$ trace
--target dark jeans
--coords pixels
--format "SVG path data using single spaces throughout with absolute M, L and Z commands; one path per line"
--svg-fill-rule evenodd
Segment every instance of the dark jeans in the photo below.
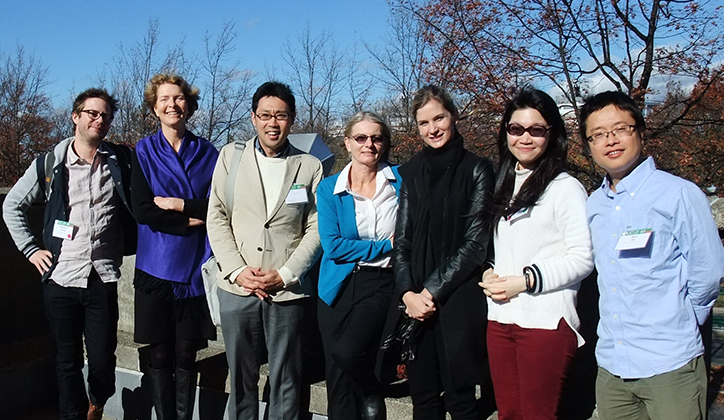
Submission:
M 328 401 L 328 414 L 330 420 L 342 420 L 359 418 L 361 411 L 357 403 L 359 398 L 374 394 L 379 394 L 381 386 L 374 373 L 376 358 L 394 288 L 391 269 L 366 268 L 361 271 L 355 271 L 348 276 L 346 283 L 334 305 L 330 307 L 320 299 L 318 303 L 318 321 L 324 349 L 326 364 L 326 377 Z
M 86 419 L 89 399 L 96 405 L 103 406 L 115 391 L 115 374 L 118 314 L 117 283 L 102 283 L 96 272 L 92 269 L 87 288 L 62 287 L 51 280 L 43 286 L 45 309 L 57 350 L 56 359 L 56 369 L 59 392 L 59 420 Z M 83 356 L 83 336 L 85 336 L 88 365 L 88 394 L 86 394 L 82 371 L 84 365 Z

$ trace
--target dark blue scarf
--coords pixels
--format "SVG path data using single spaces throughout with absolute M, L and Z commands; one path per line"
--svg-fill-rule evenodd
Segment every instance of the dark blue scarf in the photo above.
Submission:
M 142 139 L 136 144 L 136 154 L 144 175 L 154 196 L 174 197 L 186 199 L 208 198 L 213 171 L 218 157 L 218 152 L 211 143 L 187 131 L 177 154 L 159 130 L 156 134 Z M 178 299 L 203 295 L 204 290 L 200 266 L 212 255 L 204 227 L 190 229 L 182 236 L 153 231 L 148 225 L 139 224 L 138 245 L 136 261 L 136 267 L 157 278 L 173 282 L 174 295 Z

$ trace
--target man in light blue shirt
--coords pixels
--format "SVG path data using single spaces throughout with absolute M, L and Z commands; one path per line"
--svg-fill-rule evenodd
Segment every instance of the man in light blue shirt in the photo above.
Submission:
M 704 349 L 698 327 L 706 321 L 717 295 L 724 271 L 724 250 L 706 198 L 699 188 L 690 182 L 656 169 L 653 159 L 643 154 L 645 124 L 640 108 L 631 98 L 620 92 L 605 92 L 589 98 L 581 109 L 581 135 L 585 148 L 607 173 L 601 187 L 590 196 L 587 208 L 593 243 L 600 295 L 600 317 L 596 355 L 599 368 L 596 389 L 598 414 L 600 419 L 637 419 L 641 418 L 681 420 L 706 418 L 707 375 L 703 357 Z

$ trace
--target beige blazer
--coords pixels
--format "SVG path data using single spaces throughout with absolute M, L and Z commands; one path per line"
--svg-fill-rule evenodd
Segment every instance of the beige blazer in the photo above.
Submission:
M 264 269 L 278 269 L 286 266 L 300 279 L 300 283 L 291 284 L 271 297 L 275 301 L 293 300 L 309 295 L 312 288 L 304 275 L 322 253 L 317 225 L 316 190 L 322 176 L 322 165 L 318 159 L 291 146 L 290 155 L 286 157 L 287 169 L 280 196 L 273 212 L 267 212 L 263 189 L 253 139 L 249 140 L 242 154 L 236 177 L 233 214 L 227 214 L 225 191 L 231 159 L 234 153 L 234 143 L 222 147 L 213 175 L 208 211 L 207 224 L 208 237 L 219 267 L 218 286 L 229 292 L 244 296 L 250 295 L 230 278 L 231 273 L 243 266 L 260 267 Z M 306 184 L 308 204 L 286 204 L 285 199 L 293 184 Z

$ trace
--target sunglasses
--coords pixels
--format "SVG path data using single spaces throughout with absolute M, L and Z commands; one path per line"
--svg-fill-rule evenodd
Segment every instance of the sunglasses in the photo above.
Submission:
M 366 143 L 368 138 L 372 140 L 372 142 L 376 145 L 383 145 L 386 139 L 385 138 L 381 136 L 375 135 L 370 136 L 362 134 L 358 134 L 351 137 L 351 139 L 355 140 L 358 144 L 362 145 Z
M 551 127 L 547 127 L 539 125 L 533 125 L 529 127 L 524 127 L 516 123 L 511 123 L 506 126 L 506 132 L 511 135 L 517 137 L 522 136 L 525 132 L 529 133 L 531 137 L 544 137 Z

